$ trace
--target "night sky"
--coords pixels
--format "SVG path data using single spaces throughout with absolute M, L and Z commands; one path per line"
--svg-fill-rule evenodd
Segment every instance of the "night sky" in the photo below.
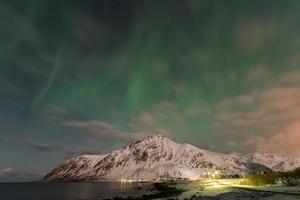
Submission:
M 261 151 L 283 155 L 300 156 L 300 0 L 206 0 L 162 0 L 158 1 L 96 0 L 8 0 L 0 1 L 0 180 L 25 180 L 44 174 L 64 160 L 73 156 L 92 153 L 103 154 L 124 146 L 138 138 L 155 134 L 163 134 L 178 142 L 187 142 L 204 149 L 225 153 Z

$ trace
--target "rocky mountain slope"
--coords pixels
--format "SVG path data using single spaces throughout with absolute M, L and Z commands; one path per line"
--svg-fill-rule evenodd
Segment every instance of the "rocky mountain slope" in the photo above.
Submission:
M 217 171 L 222 175 L 229 175 L 242 174 L 259 171 L 268 171 L 270 169 L 251 157 L 240 157 L 236 155 L 217 153 L 203 150 L 189 144 L 179 144 L 162 135 L 156 135 L 139 140 L 121 149 L 106 155 L 89 155 L 81 156 L 67 160 L 62 164 L 44 177 L 44 181 L 90 181 L 113 180 L 117 181 L 123 179 L 146 180 L 159 178 L 195 178 L 207 175 Z
M 266 166 L 267 167 L 276 171 L 287 171 L 292 170 L 296 168 L 300 167 L 300 160 L 299 158 L 287 157 L 280 156 L 262 152 L 254 152 L 256 153 L 252 153 L 241 156 L 241 160 L 244 162 L 258 163 Z

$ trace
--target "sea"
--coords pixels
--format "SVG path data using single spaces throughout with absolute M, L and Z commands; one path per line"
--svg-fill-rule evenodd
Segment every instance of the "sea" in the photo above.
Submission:
M 108 182 L 92 183 L 94 182 L 76 183 L 50 183 L 32 182 L 30 183 L 0 183 L 0 199 L 3 200 L 93 200 L 108 199 L 112 199 L 116 197 L 129 197 L 127 196 L 137 197 L 142 195 L 152 190 L 153 186 L 151 183 L 128 183 Z

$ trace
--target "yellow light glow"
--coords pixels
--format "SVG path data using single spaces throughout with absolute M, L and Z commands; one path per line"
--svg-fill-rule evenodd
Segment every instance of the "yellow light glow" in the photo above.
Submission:
M 119 181 L 122 183 L 129 183 L 136 182 L 136 180 L 130 179 L 123 179 L 123 178 Z

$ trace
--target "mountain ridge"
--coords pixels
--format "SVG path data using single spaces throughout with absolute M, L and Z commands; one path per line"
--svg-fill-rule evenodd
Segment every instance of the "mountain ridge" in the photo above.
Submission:
M 241 175 L 249 173 L 274 170 L 272 167 L 282 168 L 286 169 L 292 166 L 300 166 L 300 162 L 292 165 L 284 159 L 277 159 L 278 163 L 269 161 L 265 163 L 259 162 L 263 156 L 256 154 L 252 156 L 250 154 L 244 157 L 240 157 L 235 155 L 213 152 L 198 148 L 187 143 L 181 144 L 177 143 L 162 135 L 155 135 L 143 138 L 132 143 L 125 147 L 105 155 L 84 155 L 73 158 L 66 161 L 46 175 L 43 180 L 48 182 L 55 181 L 103 181 L 107 180 L 112 181 L 117 181 L 123 179 L 146 180 L 152 180 L 158 178 L 187 178 L 191 179 L 201 177 L 217 171 L 221 175 Z

